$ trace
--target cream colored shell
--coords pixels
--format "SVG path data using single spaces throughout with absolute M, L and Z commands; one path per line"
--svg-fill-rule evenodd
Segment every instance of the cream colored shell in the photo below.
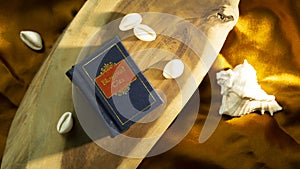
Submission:
M 155 40 L 157 35 L 156 36 L 156 32 L 153 29 L 148 26 L 143 24 L 140 24 L 134 27 L 134 33 L 137 38 L 143 41 L 153 41 Z
M 73 125 L 72 113 L 70 112 L 65 112 L 60 118 L 57 124 L 57 131 L 61 134 L 67 133 L 72 129 Z
M 125 15 L 122 19 L 120 23 L 119 28 L 122 31 L 126 31 L 132 29 L 136 26 L 140 24 L 141 24 L 142 20 L 142 16 L 140 14 L 136 13 L 131 13 L 126 15 Z
M 26 45 L 34 50 L 41 50 L 43 48 L 42 39 L 39 33 L 32 31 L 21 31 L 20 33 L 20 37 L 21 39 Z
M 282 108 L 275 100 L 275 96 L 269 95 L 262 89 L 258 83 L 255 69 L 245 60 L 243 64 L 236 66 L 232 71 L 231 69 L 217 73 L 217 82 L 221 87 L 222 100 L 222 104 L 219 110 L 219 114 L 226 114 L 232 116 L 242 116 L 256 111 L 260 111 L 263 115 L 267 111 L 273 117 L 273 113 L 282 110 Z
M 179 59 L 174 59 L 170 61 L 165 65 L 165 66 L 163 70 L 163 76 L 168 79 L 172 79 L 173 77 L 173 79 L 177 78 L 183 74 L 184 70 L 184 66 L 183 62 Z

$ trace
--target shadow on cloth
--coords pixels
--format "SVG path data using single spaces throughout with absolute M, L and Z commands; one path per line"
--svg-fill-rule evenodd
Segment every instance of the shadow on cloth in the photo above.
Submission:
M 300 164 L 300 124 L 298 119 L 300 119 L 300 58 L 298 55 L 300 52 L 300 25 L 299 14 L 300 1 L 287 0 L 283 1 L 273 0 L 275 1 L 261 0 L 246 1 L 241 0 L 240 5 L 240 18 L 235 28 L 229 35 L 219 56 L 210 72 L 212 74 L 224 69 L 234 67 L 239 64 L 245 59 L 256 69 L 259 83 L 267 93 L 275 95 L 276 99 L 283 108 L 283 111 L 278 112 L 272 117 L 268 114 L 253 113 L 239 118 L 232 118 L 227 116 L 223 116 L 216 130 L 206 143 L 199 144 L 198 140 L 210 106 L 214 111 L 218 112 L 219 104 L 209 104 L 210 96 L 219 95 L 220 87 L 216 84 L 210 84 L 208 75 L 201 84 L 199 90 L 200 91 L 201 103 L 197 120 L 190 132 L 177 146 L 165 153 L 160 155 L 144 159 L 139 168 L 143 169 L 150 168 L 238 168 L 287 168 L 285 169 L 299 168 Z M 166 140 L 169 138 L 162 138 Z
M 214 73 L 223 69 L 233 67 L 241 63 L 246 59 L 252 64 L 257 71 L 258 79 L 262 87 L 267 93 L 275 95 L 278 102 L 283 107 L 283 111 L 276 113 L 273 118 L 268 114 L 262 115 L 255 113 L 239 118 L 223 117 L 217 129 L 208 141 L 202 144 L 198 143 L 198 138 L 210 107 L 217 112 L 219 104 L 211 105 L 209 101 L 212 95 L 219 95 L 219 87 L 215 84 L 210 84 L 208 77 L 206 77 L 200 87 L 201 104 L 197 120 L 190 132 L 182 142 L 169 151 L 158 156 L 146 158 L 138 168 L 265 168 L 296 168 L 300 166 L 300 123 L 298 119 L 300 119 L 300 59 L 298 55 L 300 51 L 300 19 L 300 1 L 286 0 L 282 1 L 278 0 L 255 0 L 249 1 L 241 0 L 240 7 L 240 20 L 229 36 L 214 66 L 210 71 Z M 0 88 L 0 147 L 1 157 L 3 151 L 10 124 L 21 100 L 31 80 L 49 52 L 52 46 L 63 30 L 71 20 L 84 2 L 83 0 L 51 1 L 43 1 L 31 0 L 22 2 L 14 0 L 0 3 L 1 12 L 0 17 L 1 23 L 5 23 L 0 26 L 1 37 L 0 42 L 0 75 L 1 79 Z M 25 46 L 19 39 L 19 30 L 32 29 L 42 34 L 45 44 L 45 51 L 41 53 L 34 52 Z M 89 142 L 88 138 L 82 142 Z M 91 152 L 96 150 L 90 148 Z
M 13 0 L 9 1 L 0 1 L 0 20 L 1 24 L 0 29 L 0 78 L 1 80 L 0 87 L 0 157 L 2 158 L 7 137 L 10 126 L 15 113 L 32 79 L 47 56 L 53 45 L 64 29 L 70 22 L 84 3 L 86 0 L 67 0 L 63 1 L 53 0 L 46 1 L 30 0 L 22 1 Z M 40 33 L 44 42 L 44 49 L 40 52 L 36 52 L 27 47 L 19 38 L 19 32 L 22 30 L 32 30 Z

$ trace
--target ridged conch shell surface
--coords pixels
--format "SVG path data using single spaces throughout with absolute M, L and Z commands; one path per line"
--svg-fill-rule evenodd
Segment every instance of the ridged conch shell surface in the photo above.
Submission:
M 237 66 L 232 70 L 231 69 L 217 73 L 217 82 L 221 87 L 222 100 L 222 104 L 219 110 L 219 114 L 226 114 L 232 116 L 242 116 L 256 111 L 260 111 L 263 115 L 267 111 L 273 117 L 273 113 L 282 110 L 282 108 L 275 100 L 275 96 L 267 94 L 261 87 L 258 83 L 255 70 L 245 59 L 244 63 Z
M 142 16 L 140 14 L 136 13 L 131 13 L 129 14 L 128 14 L 123 17 L 119 26 L 119 29 L 122 31 L 126 31 L 132 29 L 136 26 L 140 24 L 141 24 L 142 20 Z
M 20 33 L 20 37 L 21 39 L 26 45 L 34 50 L 41 50 L 43 47 L 42 43 L 42 39 L 39 33 L 32 31 L 21 31 Z

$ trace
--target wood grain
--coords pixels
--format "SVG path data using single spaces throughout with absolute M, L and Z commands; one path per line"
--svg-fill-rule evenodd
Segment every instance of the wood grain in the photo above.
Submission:
M 143 158 L 127 158 L 115 155 L 102 149 L 87 136 L 76 118 L 73 130 L 68 135 L 59 135 L 55 129 L 58 118 L 66 111 L 74 111 L 72 99 L 72 84 L 66 77 L 64 73 L 75 63 L 78 56 L 89 40 L 102 26 L 130 12 L 167 12 L 187 19 L 187 21 L 203 31 L 209 40 L 201 41 L 196 37 L 191 38 L 192 30 L 186 29 L 182 37 L 175 39 L 160 34 L 154 42 L 146 43 L 132 37 L 122 40 L 129 53 L 134 53 L 133 58 L 144 72 L 147 78 L 156 89 L 163 91 L 166 96 L 166 106 L 162 115 L 155 121 L 144 125 L 138 124 L 131 127 L 125 134 L 129 136 L 144 137 L 150 137 L 154 135 L 162 135 L 188 101 L 202 80 L 221 48 L 229 32 L 235 23 L 224 23 L 218 20 L 215 10 L 224 4 L 237 5 L 236 1 L 219 1 L 207 1 L 203 4 L 196 0 L 190 0 L 188 4 L 182 0 L 173 0 L 171 5 L 159 0 L 147 1 L 127 0 L 121 1 L 101 0 L 103 1 L 89 0 L 85 4 L 59 40 L 31 84 L 18 111 L 11 127 L 1 168 L 103 168 L 136 168 Z M 149 67 L 155 65 L 162 68 L 166 60 L 171 60 L 171 56 L 163 57 L 156 57 L 164 54 L 165 52 L 174 54 L 183 60 L 190 71 L 186 71 L 178 80 L 165 80 L 162 76 L 162 71 Z M 159 136 L 146 144 L 142 142 L 135 145 L 128 155 L 139 154 L 146 156 L 159 138 Z M 193 40 L 202 50 L 201 56 L 184 44 Z M 150 48 L 160 49 L 153 53 L 149 52 L 145 56 L 141 57 L 138 52 Z M 180 27 L 182 21 L 174 21 L 172 33 L 175 37 L 177 32 L 176 27 Z M 143 21 L 150 25 L 156 23 L 157 17 Z M 205 48 L 208 44 L 215 48 L 213 55 Z M 212 35 L 211 29 L 219 31 Z M 178 82 L 182 87 L 178 88 Z

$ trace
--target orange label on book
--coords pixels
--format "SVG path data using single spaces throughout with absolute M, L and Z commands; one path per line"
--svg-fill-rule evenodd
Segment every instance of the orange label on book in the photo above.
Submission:
M 100 75 L 95 78 L 95 81 L 98 86 L 102 91 L 106 97 L 106 98 L 110 98 L 112 95 L 119 94 L 127 94 L 125 93 L 129 91 L 130 83 L 137 79 L 135 75 L 132 71 L 129 66 L 124 59 L 119 62 L 114 64 L 113 63 L 107 64 L 105 64 L 101 71 Z

